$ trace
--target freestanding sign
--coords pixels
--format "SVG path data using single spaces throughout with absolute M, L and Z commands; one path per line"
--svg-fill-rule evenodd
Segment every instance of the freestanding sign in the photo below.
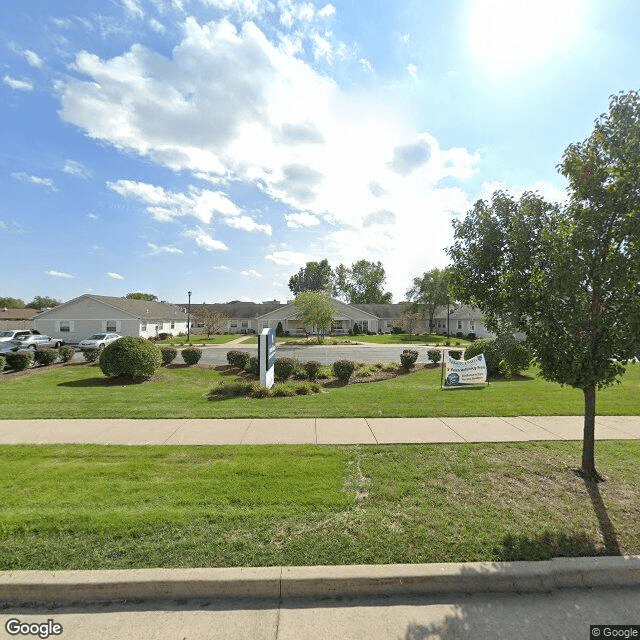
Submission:
M 260 383 L 267 388 L 271 388 L 274 383 L 274 365 L 276 357 L 275 333 L 275 329 L 271 328 L 265 328 L 258 337 L 259 343 L 258 348 L 258 352 L 260 379 Z
M 445 375 L 444 388 L 463 387 L 473 385 L 484 384 L 487 379 L 487 372 L 486 363 L 483 353 L 466 361 L 455 360 L 449 356 L 448 351 L 445 351 L 444 355 Z

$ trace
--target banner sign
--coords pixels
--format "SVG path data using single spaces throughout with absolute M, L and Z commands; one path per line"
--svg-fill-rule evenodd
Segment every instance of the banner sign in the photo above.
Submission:
M 259 361 L 260 381 L 262 385 L 270 389 L 274 382 L 274 367 L 276 356 L 275 331 L 273 328 L 265 328 L 258 337 L 259 341 L 258 356 Z
M 486 382 L 487 378 L 487 372 L 486 363 L 483 353 L 467 361 L 457 360 L 450 357 L 448 351 L 444 355 L 444 363 L 446 370 L 446 375 L 444 383 L 444 387 L 448 388 L 482 384 Z

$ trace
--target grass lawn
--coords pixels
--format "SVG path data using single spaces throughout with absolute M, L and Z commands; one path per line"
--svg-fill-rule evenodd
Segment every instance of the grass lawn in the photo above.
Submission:
M 275 398 L 240 398 L 209 400 L 204 397 L 216 381 L 230 378 L 212 369 L 193 367 L 162 368 L 151 381 L 138 384 L 125 384 L 105 378 L 96 364 L 70 364 L 33 372 L 13 379 L 0 377 L 0 416 L 4 419 L 52 418 L 128 418 L 349 417 L 492 416 L 534 415 L 583 415 L 583 394 L 578 390 L 547 382 L 535 376 L 535 370 L 530 370 L 530 378 L 495 382 L 484 388 L 444 391 L 440 389 L 440 369 L 426 369 L 387 380 L 330 388 L 318 395 Z M 597 392 L 597 412 L 601 415 L 640 415 L 640 364 L 629 364 L 620 384 Z
M 203 334 L 191 334 L 191 339 L 190 341 L 192 345 L 198 345 L 203 344 L 207 345 L 224 344 L 242 336 L 239 334 L 231 334 L 215 335 L 208 338 Z M 186 336 L 181 336 L 179 337 L 173 337 L 169 339 L 155 342 L 155 344 L 162 345 L 186 345 Z
M 573 473 L 580 460 L 580 443 L 546 442 L 513 444 L 369 446 L 137 447 L 61 445 L 0 447 L 0 488 L 3 506 L 0 516 L 0 570 L 106 569 L 152 567 L 200 567 L 526 560 L 611 553 L 640 554 L 640 495 L 637 476 L 640 442 L 607 441 L 596 443 L 597 466 L 609 480 L 599 485 L 587 484 Z

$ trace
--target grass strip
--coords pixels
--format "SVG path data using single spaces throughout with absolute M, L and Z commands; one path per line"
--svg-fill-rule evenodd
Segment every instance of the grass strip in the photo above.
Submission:
M 604 484 L 590 485 L 572 472 L 579 465 L 580 443 L 552 442 L 505 444 L 405 445 L 378 447 L 365 446 L 143 447 L 61 445 L 0 447 L 0 569 L 96 569 L 162 567 L 206 567 L 525 560 L 538 560 L 552 557 L 640 553 L 640 495 L 637 477 L 638 441 L 599 441 L 596 453 L 600 471 L 609 479 Z

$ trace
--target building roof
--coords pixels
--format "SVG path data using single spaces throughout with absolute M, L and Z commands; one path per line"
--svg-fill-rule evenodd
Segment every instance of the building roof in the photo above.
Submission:
M 217 311 L 231 318 L 255 318 L 283 307 L 288 306 L 278 301 L 258 303 L 239 301 L 234 301 L 226 303 L 196 304 L 191 303 L 191 315 L 197 314 L 197 310 L 203 306 L 209 309 Z
M 33 318 L 39 311 L 34 309 L 22 308 L 2 308 L 0 311 L 0 320 L 29 320 Z
M 62 307 L 80 302 L 85 299 L 92 299 L 122 311 L 134 317 L 145 320 L 148 319 L 166 320 L 175 319 L 186 320 L 185 313 L 177 306 L 169 303 L 161 302 L 155 302 L 125 298 L 121 297 L 103 296 L 91 294 L 85 294 L 62 304 L 54 308 L 56 311 Z M 49 311 L 43 311 L 40 316 L 46 315 Z
M 403 312 L 407 303 L 402 301 L 401 303 L 383 304 L 354 304 L 350 305 L 379 318 L 399 318 Z

